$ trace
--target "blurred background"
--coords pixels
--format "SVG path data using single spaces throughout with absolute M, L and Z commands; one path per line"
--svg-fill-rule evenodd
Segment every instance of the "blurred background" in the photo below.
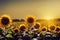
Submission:
M 56 0 L 26 0 L 28 1 L 22 0 L 16 0 L 18 1 L 14 0 L 10 1 L 12 0 L 5 1 L 7 0 L 0 0 L 0 16 L 3 14 L 8 14 L 13 18 L 18 18 L 16 19 L 24 18 L 24 20 L 27 15 L 32 15 L 36 17 L 38 19 L 47 19 L 60 18 L 60 1 Z

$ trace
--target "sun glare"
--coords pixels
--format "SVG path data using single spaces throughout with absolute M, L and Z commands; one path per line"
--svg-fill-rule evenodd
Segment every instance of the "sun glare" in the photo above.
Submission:
M 53 18 L 51 17 L 45 17 L 46 20 L 51 20 Z
M 50 20 L 52 18 L 46 18 L 46 20 Z

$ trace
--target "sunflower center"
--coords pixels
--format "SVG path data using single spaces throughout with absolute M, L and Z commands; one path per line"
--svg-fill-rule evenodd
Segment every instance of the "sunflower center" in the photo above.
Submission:
M 29 18 L 27 19 L 28 23 L 33 23 L 34 21 L 34 19 L 33 18 Z
M 37 23 L 34 27 L 36 28 L 34 29 L 37 29 L 41 26 L 38 24 Z
M 4 25 L 8 25 L 9 23 L 9 19 L 7 17 L 3 17 L 1 20 L 1 23 Z
M 25 29 L 25 26 L 21 26 L 20 29 L 21 31 L 25 31 L 26 27 Z

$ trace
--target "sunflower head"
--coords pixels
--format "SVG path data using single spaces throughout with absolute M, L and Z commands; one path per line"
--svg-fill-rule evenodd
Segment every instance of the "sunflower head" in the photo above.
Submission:
M 26 17 L 27 21 L 26 19 L 27 24 L 31 24 L 29 25 L 34 24 L 35 20 L 35 17 L 31 16 L 28 16 Z
M 13 28 L 13 32 L 18 33 L 20 31 L 19 28 L 15 28 L 14 30 Z
M 25 32 L 27 29 L 25 24 L 21 24 L 19 27 L 20 31 Z
M 2 15 L 1 18 L 1 20 L 0 21 L 2 26 L 6 28 L 10 26 L 8 25 L 11 25 L 12 21 L 10 17 L 11 16 L 6 15 Z
M 35 29 L 39 29 L 40 27 L 40 23 L 36 22 L 34 26 Z
M 50 25 L 49 27 L 49 31 L 54 32 L 55 32 L 56 28 L 56 26 L 54 25 Z
M 42 27 L 41 31 L 47 31 L 47 27 L 45 26 L 43 27 Z
M 56 28 L 57 33 L 58 32 L 60 32 L 60 27 L 58 25 Z

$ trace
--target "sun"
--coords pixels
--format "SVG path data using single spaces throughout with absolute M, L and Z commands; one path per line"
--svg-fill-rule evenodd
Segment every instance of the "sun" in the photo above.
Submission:
M 53 17 L 48 17 L 50 16 L 44 18 L 47 20 L 51 20 L 52 18 Z
M 46 20 L 50 20 L 52 18 L 46 18 Z

